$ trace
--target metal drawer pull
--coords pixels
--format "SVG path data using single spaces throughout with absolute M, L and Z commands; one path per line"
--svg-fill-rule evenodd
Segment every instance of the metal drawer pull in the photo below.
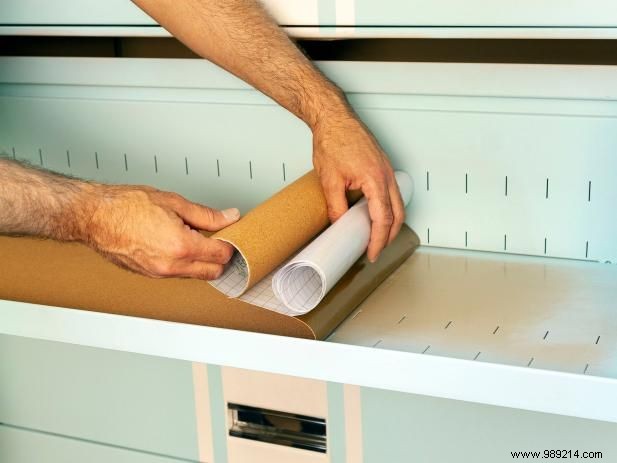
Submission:
M 326 419 L 312 417 L 236 404 L 228 403 L 228 410 L 231 426 L 229 432 L 230 436 L 266 442 L 284 446 L 294 447 L 324 453 L 326 452 Z

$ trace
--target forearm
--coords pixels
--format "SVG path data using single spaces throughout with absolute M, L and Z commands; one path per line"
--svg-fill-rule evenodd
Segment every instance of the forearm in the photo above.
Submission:
M 390 161 L 374 137 L 349 106 L 342 91 L 319 72 L 268 15 L 257 0 L 133 0 L 164 27 L 199 55 L 214 62 L 242 79 L 273 99 L 304 121 L 311 129 L 313 137 L 313 163 L 318 174 L 327 199 L 329 216 L 332 221 L 337 220 L 348 208 L 345 191 L 351 189 L 361 189 L 368 201 L 372 225 L 371 238 L 367 252 L 370 260 L 375 260 L 385 245 L 394 239 L 406 215 Z
M 313 128 L 324 118 L 347 117 L 351 112 L 342 92 L 319 72 L 269 16 L 257 0 L 133 0 L 142 8 L 186 45 L 201 56 L 215 63 L 239 77 L 278 102 Z
M 86 241 L 86 227 L 92 215 L 96 185 L 33 168 L 10 160 L 0 159 L 0 233 L 46 237 L 64 241 Z

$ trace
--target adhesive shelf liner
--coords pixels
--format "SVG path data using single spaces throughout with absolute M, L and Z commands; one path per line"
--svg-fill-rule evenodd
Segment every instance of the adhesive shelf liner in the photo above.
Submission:
M 0 237 L 0 298 L 24 302 L 125 315 L 314 339 L 324 339 L 384 280 L 410 256 L 420 243 L 417 235 L 404 225 L 397 238 L 382 253 L 378 261 L 372 265 L 364 256 L 358 260 L 314 310 L 299 317 L 284 315 L 225 295 L 206 282 L 192 279 L 151 279 L 117 267 L 84 245 L 23 237 Z M 253 285 L 328 225 L 326 204 L 315 172 L 310 172 L 274 196 L 242 219 L 242 226 L 229 227 L 215 236 L 231 241 L 241 250 L 251 269 L 248 286 Z

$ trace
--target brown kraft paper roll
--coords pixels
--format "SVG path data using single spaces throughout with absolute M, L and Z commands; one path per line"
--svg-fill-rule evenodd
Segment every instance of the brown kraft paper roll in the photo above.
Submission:
M 236 223 L 213 235 L 212 237 L 228 242 L 234 246 L 243 257 L 248 271 L 248 277 L 243 288 L 232 296 L 237 297 L 252 287 L 312 239 L 329 224 L 326 201 L 317 174 L 313 170 L 306 174 L 249 212 Z

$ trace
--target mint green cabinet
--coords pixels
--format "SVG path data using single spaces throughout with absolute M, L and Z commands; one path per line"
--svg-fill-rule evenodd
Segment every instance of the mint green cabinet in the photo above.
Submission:
M 617 424 L 486 405 L 368 388 L 362 388 L 362 410 L 364 463 L 402 463 L 413 462 L 447 463 L 462 462 L 489 463 L 511 462 L 513 458 L 510 452 L 556 450 L 601 451 L 605 462 L 617 460 Z
M 198 456 L 191 363 L 126 353 L 2 335 L 0 341 L 0 422 L 11 425 L 69 436 L 82 439 L 191 460 Z
M 182 461 L 186 461 L 154 454 L 135 451 L 114 446 L 104 445 L 76 439 L 19 429 L 0 425 L 0 461 L 11 463 L 85 463 L 170 463 Z

